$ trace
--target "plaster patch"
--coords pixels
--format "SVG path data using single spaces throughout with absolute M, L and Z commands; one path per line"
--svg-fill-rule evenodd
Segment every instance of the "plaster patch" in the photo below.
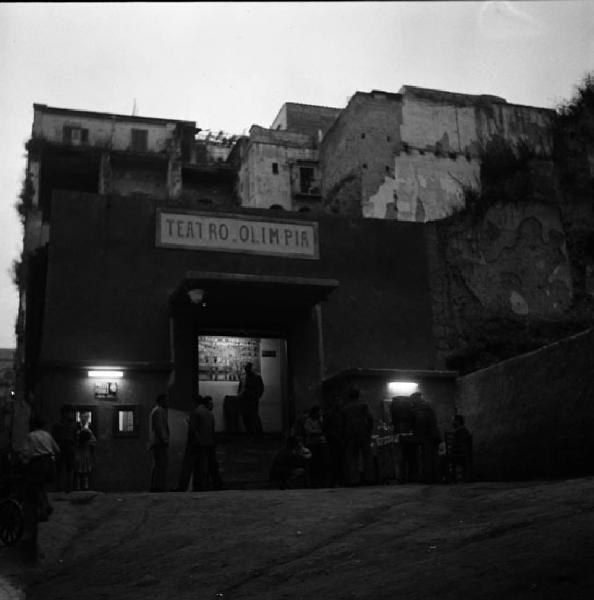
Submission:
M 368 201 L 364 202 L 362 206 L 363 216 L 367 218 L 385 218 L 389 212 L 389 205 L 394 205 L 394 202 L 397 198 L 396 189 L 397 185 L 395 179 L 388 177 L 384 177 L 384 181 L 379 187 L 376 193 L 369 197 Z
M 523 296 L 514 290 L 510 293 L 510 302 L 512 311 L 516 314 L 521 315 L 528 315 L 530 311 L 527 303 Z

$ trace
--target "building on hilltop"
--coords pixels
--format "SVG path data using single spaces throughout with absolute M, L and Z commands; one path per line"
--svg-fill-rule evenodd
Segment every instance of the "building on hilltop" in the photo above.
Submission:
M 293 103 L 285 103 L 269 128 L 253 125 L 248 136 L 237 149 L 240 166 L 238 177 L 238 192 L 242 205 L 257 208 L 272 208 L 292 211 L 318 213 L 322 210 L 319 161 L 319 145 L 326 132 L 340 113 L 341 109 Z
M 555 114 L 552 110 L 513 105 L 496 96 L 475 96 L 445 92 L 404 85 L 398 94 L 375 90 L 369 93 L 357 92 L 325 135 L 320 146 L 321 190 L 325 208 L 334 213 L 422 222 L 444 219 L 465 207 L 464 188 L 470 187 L 480 190 L 480 170 L 482 154 L 493 140 L 500 139 L 513 146 L 521 142 L 528 144 L 539 154 L 550 157 L 552 152 L 551 124 Z

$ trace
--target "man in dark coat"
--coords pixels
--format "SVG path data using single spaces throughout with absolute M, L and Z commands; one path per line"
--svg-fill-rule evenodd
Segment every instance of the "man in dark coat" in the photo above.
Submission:
M 262 378 L 258 373 L 254 372 L 252 362 L 247 362 L 244 368 L 245 373 L 239 385 L 238 392 L 238 397 L 240 409 L 245 428 L 248 433 L 261 433 L 263 429 L 261 420 L 259 414 L 259 401 L 264 391 L 264 386 Z
M 78 433 L 78 426 L 76 420 L 76 415 L 74 407 L 68 404 L 64 404 L 60 409 L 60 420 L 53 425 L 51 432 L 52 436 L 59 446 L 60 450 L 56 465 L 56 483 L 58 488 L 67 493 L 72 491 L 74 483 L 75 455 Z
M 420 392 L 415 392 L 410 397 L 412 405 L 413 419 L 413 431 L 415 439 L 419 445 L 420 457 L 419 463 L 420 469 L 420 480 L 425 483 L 433 483 L 437 481 L 438 465 L 438 449 L 441 438 L 434 409 L 423 397 Z
M 149 416 L 149 445 L 153 458 L 153 465 L 151 473 L 150 492 L 163 492 L 168 490 L 168 461 L 169 439 L 168 412 L 167 408 L 168 404 L 168 400 L 167 395 L 163 394 L 156 397 L 156 403 Z
M 193 461 L 193 491 L 203 491 L 208 489 L 209 472 L 212 476 L 215 487 L 220 487 L 218 476 L 218 465 L 215 473 L 210 473 L 216 464 L 215 431 L 215 423 L 212 407 L 209 407 L 213 400 L 209 397 L 202 398 L 198 397 L 196 408 L 191 412 L 189 426 L 190 430 L 189 437 L 192 445 Z
M 360 391 L 353 387 L 348 394 L 347 400 L 341 410 L 343 427 L 344 457 L 344 470 L 345 484 L 353 486 L 361 484 L 361 470 L 370 452 L 370 445 L 373 428 L 373 417 L 367 404 L 360 400 Z

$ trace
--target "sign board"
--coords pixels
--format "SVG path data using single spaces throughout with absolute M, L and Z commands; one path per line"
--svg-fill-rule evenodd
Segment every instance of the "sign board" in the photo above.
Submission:
M 118 386 L 116 382 L 111 382 L 104 381 L 95 383 L 94 390 L 94 394 L 95 398 L 100 399 L 116 399 L 117 397 Z
M 318 223 L 293 220 L 280 220 L 250 216 L 238 216 L 219 213 L 209 213 L 178 211 L 167 209 L 157 209 L 156 246 L 181 249 L 232 252 L 272 255 L 283 257 L 315 260 L 319 258 L 318 233 Z

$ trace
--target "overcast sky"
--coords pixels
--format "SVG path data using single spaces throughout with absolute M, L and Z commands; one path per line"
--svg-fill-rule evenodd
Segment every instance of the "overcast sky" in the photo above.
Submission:
M 22 230 L 14 208 L 25 169 L 24 144 L 31 134 L 33 102 L 68 108 L 130 114 L 136 98 L 137 115 L 192 120 L 201 128 L 232 133 L 245 133 L 253 123 L 268 127 L 285 101 L 343 107 L 354 92 L 376 89 L 397 92 L 403 83 L 465 93 L 496 94 L 514 103 L 550 107 L 571 96 L 575 85 L 594 67 L 594 1 L 537 2 L 444 2 L 258 3 L 0 4 L 0 121 L 1 143 L 0 178 L 2 235 L 0 239 L 0 347 L 13 347 L 17 297 L 9 275 L 11 263 L 20 254 Z

